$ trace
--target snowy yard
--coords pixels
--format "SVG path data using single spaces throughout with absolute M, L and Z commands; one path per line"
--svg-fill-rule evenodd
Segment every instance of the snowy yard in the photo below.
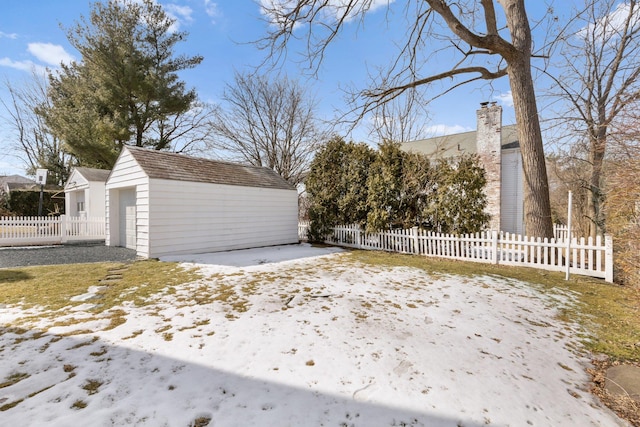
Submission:
M 338 249 L 291 246 L 186 257 L 175 260 L 199 266 L 204 279 L 168 289 L 149 306 L 121 305 L 127 322 L 107 330 L 108 319 L 91 319 L 91 283 L 87 284 L 86 302 L 51 319 L 39 319 L 39 311 L 0 305 L 0 325 L 18 324 L 29 331 L 5 330 L 0 339 L 0 424 L 8 426 L 205 426 L 485 426 L 626 426 L 588 392 L 589 379 L 585 371 L 588 360 L 577 341 L 578 327 L 556 320 L 557 309 L 571 302 L 571 295 L 545 295 L 520 282 L 490 277 L 429 276 L 422 270 L 406 267 L 387 267 L 359 264 Z

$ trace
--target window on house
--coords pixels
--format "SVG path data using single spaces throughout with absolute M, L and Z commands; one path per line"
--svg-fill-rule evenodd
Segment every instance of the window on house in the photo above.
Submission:
M 85 209 L 85 202 L 83 201 L 79 202 L 77 202 L 77 211 L 79 212 L 83 212 Z

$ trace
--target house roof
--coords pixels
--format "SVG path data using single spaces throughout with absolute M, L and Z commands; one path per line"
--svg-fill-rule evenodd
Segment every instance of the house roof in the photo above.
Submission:
M 151 150 L 138 147 L 128 146 L 126 148 L 144 171 L 149 178 L 208 183 L 278 189 L 295 190 L 293 186 L 274 171 L 265 167 L 250 166 L 194 157 L 173 153 Z
M 100 169 L 83 167 L 76 167 L 75 170 L 83 176 L 87 181 L 94 182 L 106 182 L 109 175 L 111 171 L 109 170 Z
M 458 156 L 464 153 L 473 154 L 477 152 L 476 145 L 477 131 L 471 131 L 445 136 L 441 136 L 403 143 L 402 150 L 416 152 L 442 158 L 446 158 Z M 501 143 L 502 149 L 515 148 L 519 147 L 517 125 L 502 126 L 501 139 Z
M 6 185 L 4 184 L 13 183 L 34 184 L 35 184 L 35 181 L 31 179 L 18 175 L 8 175 L 6 176 L 0 176 L 0 187 Z
M 5 188 L 9 190 L 9 191 L 22 190 L 26 189 L 39 188 L 35 182 L 6 182 L 5 184 Z

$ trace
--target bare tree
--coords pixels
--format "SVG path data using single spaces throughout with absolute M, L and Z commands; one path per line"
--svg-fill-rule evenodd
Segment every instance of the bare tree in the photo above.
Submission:
M 211 147 L 221 152 L 222 156 L 254 165 L 270 167 L 293 185 L 301 182 L 314 153 L 326 137 L 320 129 L 319 121 L 316 119 L 314 99 L 295 81 L 285 77 L 272 79 L 265 76 L 236 73 L 234 83 L 227 84 L 222 97 L 223 103 L 211 124 L 212 132 L 217 138 L 211 143 Z
M 436 82 L 443 82 L 449 86 L 445 93 L 464 84 L 481 80 L 492 80 L 508 75 L 512 92 L 523 162 L 525 189 L 525 220 L 528 234 L 551 237 L 553 233 L 545 160 L 531 67 L 532 47 L 532 34 L 524 0 L 472 0 L 460 1 L 430 0 L 405 1 L 406 36 L 390 66 L 374 80 L 370 87 L 360 92 L 358 98 L 361 103 L 360 116 L 374 108 L 410 90 Z M 262 0 L 263 12 L 271 22 L 269 33 L 262 41 L 262 46 L 269 50 L 271 58 L 278 58 L 293 39 L 302 38 L 311 67 L 315 68 L 321 62 L 327 48 L 349 22 L 359 19 L 363 21 L 367 12 L 382 5 L 376 0 Z M 441 71 L 423 71 L 427 64 L 446 64 Z M 442 61 L 442 43 L 446 44 L 447 57 Z M 382 7 L 392 8 L 393 2 L 386 2 Z M 432 55 L 439 55 L 439 61 L 434 61 Z M 499 22 L 504 15 L 505 27 Z M 431 42 L 435 45 L 431 49 L 427 44 Z
M 603 206 L 607 222 L 607 232 L 613 236 L 615 257 L 614 266 L 616 277 L 616 282 L 631 286 L 640 287 L 640 179 L 640 146 L 639 142 L 640 132 L 636 116 L 636 122 L 624 127 L 633 140 L 625 144 L 617 145 L 615 152 L 607 161 L 608 165 L 604 188 L 607 196 Z
M 636 109 L 640 98 L 640 6 L 633 0 L 621 3 L 615 0 L 587 0 L 583 13 L 576 19 L 573 32 L 564 37 L 560 52 L 557 75 L 551 75 L 553 81 L 552 92 L 556 99 L 555 112 L 556 121 L 565 131 L 562 135 L 573 147 L 567 151 L 576 152 L 576 157 L 588 165 L 582 178 L 582 185 L 589 194 L 587 209 L 585 213 L 591 224 L 589 232 L 593 236 L 605 232 L 605 217 L 601 206 L 604 199 L 603 186 L 605 161 L 612 138 L 620 132 L 623 115 L 630 109 Z
M 212 130 L 209 124 L 214 118 L 215 108 L 211 105 L 197 101 L 195 101 L 189 110 L 181 114 L 164 117 L 160 119 L 150 127 L 148 133 L 151 139 L 158 141 L 167 141 L 173 152 L 180 153 L 199 153 L 205 151 L 208 144 L 212 137 Z
M 40 106 L 49 104 L 49 99 L 47 95 L 47 78 L 33 71 L 29 80 L 25 80 L 21 86 L 8 80 L 2 82 L 8 94 L 8 99 L 0 99 L 0 103 L 4 109 L 2 117 L 10 130 L 10 134 L 15 140 L 15 148 L 18 153 L 18 157 L 23 161 L 29 174 L 34 174 L 37 168 L 48 168 L 51 181 L 60 184 L 65 182 L 72 165 L 73 157 L 64 151 L 63 143 L 50 132 L 43 119 L 36 111 Z
M 370 126 L 370 136 L 374 136 L 379 141 L 390 141 L 402 143 L 426 138 L 430 136 L 427 132 L 427 127 L 428 113 L 425 107 L 427 103 L 419 95 L 418 91 L 410 91 L 393 99 L 392 101 L 381 104 L 373 111 L 373 116 Z

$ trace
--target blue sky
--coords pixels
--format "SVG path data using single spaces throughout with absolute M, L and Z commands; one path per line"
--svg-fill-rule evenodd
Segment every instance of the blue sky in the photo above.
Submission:
M 267 34 L 268 26 L 257 2 L 249 0 L 158 0 L 177 21 L 178 28 L 189 33 L 186 43 L 181 43 L 180 52 L 190 55 L 204 55 L 204 62 L 195 69 L 182 72 L 181 77 L 189 87 L 194 87 L 202 100 L 215 103 L 219 98 L 225 84 L 232 82 L 234 70 L 243 71 L 259 65 L 266 55 L 251 43 Z M 282 69 L 291 77 L 298 77 L 318 99 L 320 116 L 329 119 L 347 108 L 341 88 L 348 86 L 364 87 L 370 73 L 391 59 L 395 48 L 393 42 L 404 34 L 403 23 L 398 16 L 402 10 L 398 3 L 392 5 L 395 15 L 386 13 L 386 6 L 369 13 L 365 22 L 353 21 L 331 46 L 316 76 L 306 73 L 293 47 Z M 46 67 L 55 67 L 61 62 L 81 58 L 70 45 L 61 26 L 68 28 L 90 11 L 90 2 L 82 0 L 20 0 L 3 3 L 0 19 L 0 79 L 18 84 L 28 78 L 32 67 L 42 70 Z M 508 80 L 504 78 L 489 85 L 485 83 L 461 88 L 440 98 L 429 107 L 429 127 L 433 134 L 452 133 L 475 129 L 475 111 L 482 101 L 499 101 L 503 106 L 504 124 L 515 122 L 508 92 Z M 0 123 L 0 174 L 24 173 L 22 163 L 11 149 L 13 143 L 7 135 L 5 124 Z M 540 16 L 547 6 L 543 2 L 527 1 L 530 17 Z M 375 144 L 362 126 L 349 136 L 355 140 Z M 564 1 L 559 5 L 566 8 L 570 2 Z M 0 88 L 0 96 L 5 97 L 7 93 Z

